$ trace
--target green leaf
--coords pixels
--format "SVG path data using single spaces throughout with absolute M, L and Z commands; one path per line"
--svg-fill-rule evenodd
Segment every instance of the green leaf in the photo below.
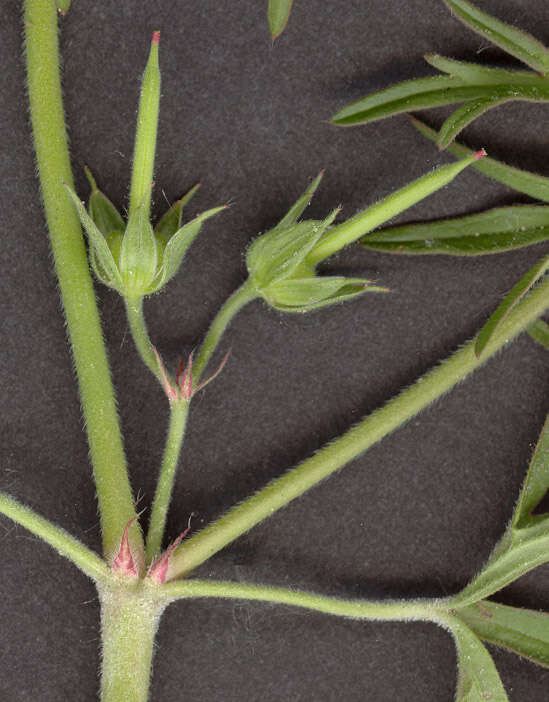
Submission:
M 226 209 L 226 206 L 221 206 L 203 212 L 194 219 L 179 229 L 169 240 L 164 250 L 163 262 L 157 278 L 151 286 L 151 292 L 157 290 L 167 283 L 175 274 L 179 268 L 187 250 L 199 232 L 205 220 Z
M 148 216 L 147 201 L 144 200 L 141 206 L 131 211 L 121 247 L 119 267 L 123 282 L 125 294 L 131 296 L 141 296 L 146 294 L 157 271 L 158 255 L 156 240 Z
M 202 183 L 198 182 L 186 194 L 172 205 L 161 218 L 154 229 L 155 235 L 166 244 L 182 225 L 181 219 L 184 206 L 188 203 L 200 187 Z
M 83 204 L 78 197 L 69 186 L 65 184 L 67 190 L 76 207 L 82 225 L 88 236 L 89 245 L 102 269 L 109 285 L 118 287 L 122 284 L 120 273 L 113 256 L 103 234 L 99 230 L 87 212 Z
M 398 214 L 435 192 L 449 183 L 465 168 L 477 159 L 484 157 L 485 151 L 479 151 L 468 158 L 456 163 L 441 167 L 417 179 L 346 221 L 331 228 L 316 244 L 307 258 L 309 264 L 314 265 L 337 252 L 344 247 L 358 239 Z
M 483 12 L 465 0 L 444 0 L 448 6 L 466 25 L 489 41 L 541 73 L 545 75 L 549 70 L 549 52 L 543 44 L 527 33 L 523 31 L 504 23 L 488 14 Z
M 94 177 L 86 166 L 84 169 L 92 190 L 88 203 L 88 211 L 90 216 L 101 233 L 106 237 L 114 231 L 124 231 L 126 225 L 122 217 L 116 208 L 103 192 L 98 189 Z
M 464 624 L 456 618 L 451 620 L 450 627 L 455 639 L 458 657 L 458 677 L 456 695 L 456 702 L 508 702 L 508 698 L 494 663 L 489 653 L 478 637 Z
M 529 71 L 510 69 L 493 68 L 474 63 L 461 61 L 435 54 L 428 54 L 423 57 L 432 66 L 445 73 L 459 77 L 467 84 L 475 85 L 498 86 L 509 84 L 518 84 L 544 86 L 543 80 L 536 74 Z
M 443 124 L 440 130 L 438 140 L 438 144 L 441 149 L 445 149 L 463 129 L 487 111 L 502 104 L 508 100 L 513 99 L 505 95 L 501 96 L 501 91 L 496 90 L 490 95 L 470 101 L 464 104 L 452 113 Z
M 268 7 L 268 19 L 271 37 L 274 41 L 284 30 L 287 24 L 290 14 L 293 2 L 293 0 L 269 0 Z
M 458 610 L 457 614 L 477 636 L 487 642 L 507 649 L 544 667 L 549 667 L 549 615 L 543 612 L 501 605 L 485 600 Z
M 539 522 L 517 531 L 508 530 L 500 541 L 487 563 L 476 577 L 457 595 L 448 602 L 449 607 L 459 607 L 471 604 L 481 599 L 489 597 L 531 570 L 549 561 L 549 518 L 543 517 Z
M 549 486 L 549 417 L 544 425 L 530 463 L 512 519 L 507 529 L 482 570 L 463 591 L 449 601 L 449 606 L 458 608 L 488 597 L 530 570 L 549 561 L 549 515 L 543 514 L 532 516 L 532 512 L 543 498 Z
M 539 175 L 510 166 L 488 157 L 471 164 L 474 168 L 491 178 L 520 192 L 542 201 L 549 202 L 549 179 Z M 411 118 L 413 125 L 426 137 L 435 143 L 438 139 L 438 133 L 416 118 Z M 447 148 L 448 152 L 458 158 L 473 154 L 473 150 L 459 144 L 454 143 Z
M 549 325 L 544 321 L 538 318 L 534 323 L 530 325 L 527 329 L 528 334 L 536 341 L 549 350 Z
M 547 240 L 549 236 L 549 206 L 516 206 L 489 210 L 481 214 L 434 222 L 405 225 L 373 232 L 360 240 L 362 246 L 371 249 L 403 254 L 481 255 L 497 253 L 527 246 Z
M 335 209 L 324 221 L 307 220 L 283 229 L 277 227 L 262 235 L 255 240 L 247 251 L 247 267 L 257 289 L 261 290 L 280 280 L 291 277 L 304 261 L 306 256 L 311 250 L 338 213 L 340 209 Z
M 549 415 L 546 420 L 530 462 L 527 474 L 523 484 L 511 524 L 512 529 L 520 529 L 540 520 L 543 515 L 533 518 L 532 513 L 541 501 L 549 489 Z
M 296 223 L 299 218 L 310 202 L 324 175 L 324 171 L 321 171 L 317 177 L 312 182 L 305 192 L 301 196 L 277 225 L 277 228 L 286 228 Z
M 348 126 L 367 123 L 400 113 L 405 112 L 450 104 L 484 96 L 486 91 L 484 87 L 470 86 L 457 76 L 437 76 L 406 81 L 378 91 L 346 106 L 336 113 L 330 120 L 335 124 L 341 126 Z
M 549 267 L 549 254 L 534 265 L 509 292 L 478 334 L 475 345 L 475 354 L 479 357 L 494 332 L 503 321 L 516 304 L 529 292 L 532 287 L 545 273 Z

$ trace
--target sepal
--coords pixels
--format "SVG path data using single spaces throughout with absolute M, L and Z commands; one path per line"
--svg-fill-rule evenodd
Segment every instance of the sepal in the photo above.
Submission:
M 276 283 L 269 287 L 265 294 L 265 298 L 271 306 L 282 311 L 299 312 L 306 312 L 313 309 L 345 301 L 359 296 L 366 292 L 388 292 L 388 289 L 371 285 L 371 281 L 366 279 L 339 277 L 325 277 L 296 278 Z
M 336 208 L 324 221 L 312 220 L 296 223 L 287 227 L 277 227 L 262 235 L 253 242 L 248 251 L 246 260 L 249 273 L 254 285 L 259 292 L 274 283 L 290 278 L 304 261 L 306 257 L 326 230 L 331 224 L 340 210 Z
M 88 202 L 88 213 L 101 233 L 106 237 L 114 232 L 123 232 L 125 228 L 124 220 L 114 205 L 101 190 L 98 189 L 96 182 L 89 168 L 85 167 L 84 169 L 92 190 Z

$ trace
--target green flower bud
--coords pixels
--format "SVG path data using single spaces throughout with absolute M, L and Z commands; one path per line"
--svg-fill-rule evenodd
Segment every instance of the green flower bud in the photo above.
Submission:
M 316 276 L 314 266 L 309 263 L 309 256 L 321 239 L 325 237 L 339 211 L 338 207 L 324 220 L 297 221 L 308 204 L 322 177 L 322 172 L 293 206 L 277 226 L 254 241 L 247 252 L 247 265 L 251 283 L 255 290 L 270 306 L 283 311 L 304 312 L 320 307 L 351 299 L 367 291 L 383 292 L 387 289 L 371 285 L 369 280 L 358 278 L 347 278 L 339 276 L 325 277 Z
M 161 219 L 155 232 L 146 215 L 146 203 L 134 210 L 126 225 L 113 204 L 97 187 L 93 178 L 88 170 L 92 190 L 87 211 L 75 193 L 67 186 L 68 191 L 76 207 L 82 224 L 88 236 L 91 267 L 98 279 L 106 285 L 117 290 L 124 297 L 142 297 L 158 291 L 173 277 L 179 268 L 188 248 L 199 232 L 204 221 L 225 208 L 224 206 L 211 209 L 199 215 L 185 225 L 181 223 L 182 207 L 196 191 L 197 185 L 183 198 L 174 204 Z

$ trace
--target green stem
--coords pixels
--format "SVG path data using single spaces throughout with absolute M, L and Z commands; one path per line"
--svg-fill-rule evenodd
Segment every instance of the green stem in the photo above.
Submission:
M 169 601 L 185 598 L 197 598 L 201 597 L 250 600 L 277 603 L 309 609 L 333 615 L 366 620 L 388 621 L 393 620 L 401 621 L 424 620 L 437 621 L 444 612 L 445 600 L 430 600 L 426 599 L 410 600 L 391 600 L 385 601 L 349 600 L 284 588 L 237 583 L 193 580 L 166 583 L 161 589 L 162 595 Z
M 147 702 L 154 649 L 154 639 L 165 604 L 147 596 L 146 588 L 138 582 L 135 586 L 99 588 L 101 608 L 102 642 L 101 702 Z
M 57 32 L 57 15 L 55 3 L 50 0 L 26 0 L 25 7 L 26 56 L 30 110 L 37 161 L 51 243 L 79 385 L 99 505 L 104 553 L 110 557 L 117 550 L 124 525 L 136 514 L 128 477 L 110 373 L 84 244 L 77 213 L 62 182 L 73 186 L 62 103 Z M 139 530 L 134 525 L 130 536 L 135 544 L 142 542 Z
M 104 561 L 78 540 L 61 528 L 53 524 L 30 509 L 4 493 L 0 493 L 0 512 L 27 529 L 54 548 L 57 552 L 71 561 L 89 577 L 94 580 L 101 581 L 112 576 Z
M 549 306 L 549 280 L 545 280 L 530 295 L 518 304 L 489 341 L 482 358 L 477 358 L 474 350 L 475 338 L 445 361 L 422 377 L 412 385 L 331 443 L 326 445 L 315 454 L 243 502 L 187 541 L 173 553 L 170 568 L 170 577 L 175 578 L 188 573 L 245 532 L 351 461 L 428 406 L 475 370 L 497 351 L 523 330 Z
M 193 364 L 193 378 L 195 385 L 199 380 L 201 375 L 227 327 L 232 319 L 242 307 L 258 296 L 250 283 L 248 278 L 226 301 L 219 311 L 212 323 L 202 344 L 199 352 Z
M 124 297 L 124 299 L 129 325 L 135 345 L 144 363 L 158 379 L 160 379 L 158 365 L 148 333 L 144 317 L 143 308 L 143 297 Z
M 189 402 L 178 401 L 170 404 L 170 420 L 167 440 L 153 504 L 146 542 L 146 561 L 149 565 L 159 553 L 161 549 L 167 514 L 171 498 L 176 471 L 184 436 L 188 414 Z

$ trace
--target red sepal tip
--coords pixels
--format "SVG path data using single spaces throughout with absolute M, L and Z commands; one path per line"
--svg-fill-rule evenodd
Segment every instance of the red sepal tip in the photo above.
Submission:
M 127 576 L 137 577 L 138 575 L 136 567 L 130 547 L 128 533 L 129 535 L 129 529 L 134 521 L 137 519 L 137 515 L 128 522 L 124 528 L 118 553 L 112 564 L 112 570 L 122 575 Z
M 483 147 L 482 149 L 481 149 L 474 153 L 474 158 L 475 160 L 479 160 L 487 156 L 487 153 Z
M 173 552 L 189 532 L 190 530 L 190 525 L 185 531 L 180 534 L 177 538 L 156 561 L 153 562 L 147 572 L 147 577 L 152 579 L 159 584 L 163 584 L 166 580 L 170 558 Z
M 159 44 L 160 38 L 160 31 L 156 30 L 158 31 L 154 31 L 152 35 L 152 44 Z

